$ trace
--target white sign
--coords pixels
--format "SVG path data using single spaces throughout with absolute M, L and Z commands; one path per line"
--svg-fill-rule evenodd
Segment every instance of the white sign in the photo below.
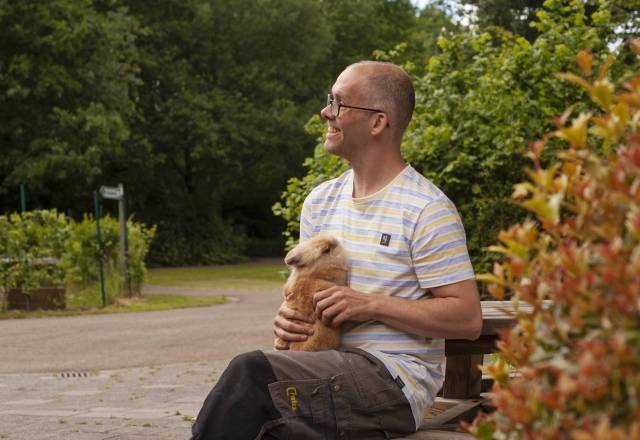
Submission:
M 121 186 L 117 187 L 113 187 L 101 186 L 99 191 L 102 198 L 116 200 L 120 200 L 124 194 L 123 187 Z

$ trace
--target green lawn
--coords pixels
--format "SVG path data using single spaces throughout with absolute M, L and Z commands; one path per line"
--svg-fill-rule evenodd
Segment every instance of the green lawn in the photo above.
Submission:
M 174 295 L 152 294 L 140 298 L 128 299 L 121 299 L 115 304 L 102 308 L 98 306 L 99 302 L 95 304 L 89 305 L 84 301 L 81 306 L 77 300 L 72 300 L 67 302 L 67 308 L 63 310 L 38 310 L 32 311 L 14 310 L 0 311 L 0 319 L 15 319 L 41 317 L 62 316 L 71 316 L 93 314 L 102 314 L 168 310 L 175 309 L 193 307 L 200 307 L 223 304 L 228 301 L 226 297 L 222 296 L 200 297 L 191 297 L 179 295 Z
M 162 286 L 231 289 L 235 288 L 250 289 L 277 289 L 282 287 L 286 278 L 286 267 L 280 258 L 254 262 L 229 265 L 174 268 L 158 268 L 149 270 L 147 284 Z M 118 290 L 117 285 L 107 281 L 105 289 L 109 298 L 108 303 L 114 303 L 103 309 L 99 285 L 96 284 L 80 291 L 67 291 L 66 310 L 40 310 L 27 312 L 19 310 L 0 311 L 0 319 L 58 316 L 72 316 L 77 315 L 167 310 L 179 308 L 207 306 L 226 303 L 228 298 L 221 296 L 192 297 L 175 294 L 150 294 L 131 300 L 121 298 L 114 301 L 110 293 Z
M 234 288 L 269 289 L 282 287 L 286 279 L 286 267 L 281 259 L 270 259 L 255 262 L 229 265 L 174 268 L 158 268 L 149 270 L 147 284 L 153 285 L 204 288 L 218 288 L 225 289 Z

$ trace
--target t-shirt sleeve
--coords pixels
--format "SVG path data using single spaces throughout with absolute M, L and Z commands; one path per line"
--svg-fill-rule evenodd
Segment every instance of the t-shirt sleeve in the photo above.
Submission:
M 304 202 L 302 207 L 299 221 L 300 227 L 300 243 L 310 238 L 314 235 L 314 228 L 312 206 L 311 200 L 312 194 L 309 194 L 306 198 Z
M 474 273 L 468 253 L 464 229 L 457 210 L 451 201 L 445 198 L 432 201 L 426 205 L 419 215 L 413 234 L 411 242 L 411 252 L 415 271 L 421 287 L 426 288 L 441 286 L 473 278 Z

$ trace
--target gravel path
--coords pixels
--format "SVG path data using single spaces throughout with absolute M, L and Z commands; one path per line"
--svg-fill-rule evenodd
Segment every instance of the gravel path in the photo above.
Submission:
M 166 311 L 0 321 L 0 439 L 40 440 L 165 439 L 187 438 L 191 423 L 208 392 L 233 356 L 241 352 L 257 349 L 270 349 L 272 344 L 271 323 L 282 298 L 281 291 L 188 289 L 148 286 L 145 293 L 179 293 L 189 295 L 225 295 L 233 298 L 232 302 L 217 306 Z

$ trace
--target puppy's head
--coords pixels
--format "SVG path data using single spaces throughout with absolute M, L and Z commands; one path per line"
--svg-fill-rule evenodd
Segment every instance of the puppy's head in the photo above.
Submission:
M 319 266 L 326 267 L 344 267 L 346 259 L 346 255 L 344 249 L 335 237 L 327 235 L 318 235 L 299 244 L 288 253 L 285 258 L 285 262 L 289 267 L 300 269 L 302 268 L 309 269 Z

